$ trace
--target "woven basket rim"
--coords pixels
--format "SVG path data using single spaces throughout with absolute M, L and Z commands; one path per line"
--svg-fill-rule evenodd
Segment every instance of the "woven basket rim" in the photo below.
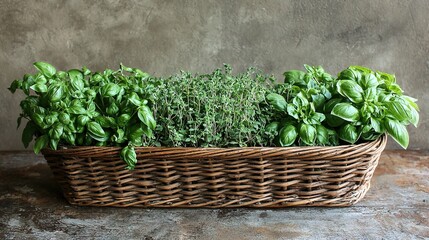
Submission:
M 371 145 L 375 145 L 385 143 L 387 140 L 387 135 L 383 134 L 375 140 L 363 142 L 358 144 L 350 144 L 334 146 L 310 146 L 276 147 L 226 147 L 222 148 L 218 147 L 156 147 L 152 146 L 140 147 L 135 147 L 136 150 L 169 150 L 167 149 L 176 150 L 182 150 L 184 151 L 189 150 L 194 151 L 198 150 L 205 151 L 221 151 L 228 150 L 233 151 L 235 150 L 240 151 L 247 150 L 252 151 L 275 150 L 292 150 L 290 151 L 299 150 L 319 150 L 323 149 L 336 150 L 342 150 L 352 148 L 359 149 Z M 76 150 L 82 151 L 89 150 L 101 149 L 111 151 L 120 151 L 123 147 L 105 146 L 62 146 L 62 148 L 55 150 L 47 148 L 42 149 L 42 154 L 66 154 L 71 152 L 75 153 Z

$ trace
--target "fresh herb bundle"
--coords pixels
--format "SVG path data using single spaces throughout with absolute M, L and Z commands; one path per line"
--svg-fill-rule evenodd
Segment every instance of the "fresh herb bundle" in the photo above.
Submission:
M 121 157 L 127 164 L 127 169 L 133 169 L 137 161 L 134 146 L 196 147 L 228 147 L 313 145 L 328 146 L 372 140 L 387 132 L 404 148 L 408 147 L 409 137 L 405 126 L 411 123 L 417 127 L 419 119 L 419 109 L 414 98 L 404 95 L 393 75 L 358 66 L 352 66 L 338 74 L 336 78 L 325 72 L 323 68 L 305 65 L 306 72 L 296 70 L 284 72 L 285 83 L 275 84 L 274 78 L 252 68 L 243 73 L 234 75 L 228 65 L 209 74 L 193 74 L 185 72 L 166 78 L 154 77 L 138 69 L 122 66 L 117 70 L 106 69 L 102 72 L 92 72 L 85 67 L 80 70 L 58 71 L 50 63 L 36 62 L 35 67 L 40 71 L 33 75 L 25 74 L 22 80 L 14 80 L 9 89 L 13 93 L 20 88 L 27 96 L 21 103 L 22 112 L 18 120 L 18 127 L 23 117 L 28 120 L 21 137 L 25 147 L 35 138 L 34 152 L 38 153 L 43 147 L 57 149 L 58 145 L 83 146 L 122 146 Z
M 147 100 L 138 94 L 138 90 L 143 87 L 142 82 L 150 76 L 138 69 L 128 68 L 121 65 L 120 69 L 115 71 L 108 69 L 102 72 L 92 72 L 85 67 L 81 70 L 73 69 L 66 72 L 58 71 L 50 64 L 43 62 L 37 62 L 33 65 L 40 71 L 34 75 L 26 74 L 22 80 L 15 80 L 8 89 L 13 93 L 18 89 L 22 90 L 27 96 L 20 104 L 22 112 L 18 120 L 18 128 L 22 118 L 29 120 L 23 132 L 22 138 L 25 148 L 36 137 L 34 148 L 35 154 L 39 153 L 42 148 L 49 147 L 53 149 L 57 149 L 58 144 L 84 146 L 122 146 L 121 157 L 127 164 L 129 169 L 133 169 L 137 161 L 134 146 L 142 146 L 142 136 L 152 136 L 152 131 L 157 126 Z
M 339 145 L 339 140 L 353 144 L 359 141 L 375 140 L 382 134 L 387 133 L 405 149 L 409 143 L 409 136 L 405 126 L 411 123 L 417 127 L 419 119 L 417 100 L 405 95 L 397 83 L 394 75 L 372 70 L 359 66 L 352 66 L 340 73 L 336 79 L 324 71 L 322 67 L 313 67 L 305 65 L 307 72 L 297 71 L 289 71 L 284 73 L 285 79 L 284 83 L 277 86 L 275 93 L 268 94 L 267 99 L 276 111 L 275 120 L 267 126 L 267 131 L 273 132 L 276 136 L 276 141 L 279 146 L 302 145 Z
M 146 83 L 147 88 L 143 90 L 145 95 L 153 104 L 154 115 L 158 125 L 154 132 L 155 138 L 148 138 L 144 145 L 167 146 L 204 147 L 261 146 L 271 145 L 271 137 L 265 133 L 265 127 L 270 118 L 269 106 L 265 101 L 265 97 L 271 90 L 274 79 L 252 68 L 248 69 L 245 73 L 234 75 L 230 66 L 225 65 L 223 70 L 218 69 L 209 74 L 193 74 L 185 72 L 166 78 L 150 78 Z

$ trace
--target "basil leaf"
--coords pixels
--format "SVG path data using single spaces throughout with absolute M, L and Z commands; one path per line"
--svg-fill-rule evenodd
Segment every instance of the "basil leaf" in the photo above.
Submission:
M 127 169 L 129 170 L 133 170 L 134 169 L 137 162 L 136 154 L 133 146 L 125 146 L 121 151 L 120 156 L 124 161 L 127 165 Z
M 95 122 L 89 122 L 87 126 L 88 128 L 89 133 L 93 135 L 94 136 L 102 138 L 106 136 L 106 134 L 105 132 L 99 123 Z
M 386 106 L 388 113 L 389 113 L 396 119 L 400 121 L 403 121 L 407 119 L 408 117 L 408 110 L 404 105 L 397 101 L 392 101 L 394 102 L 387 102 L 383 104 Z
M 295 141 L 298 135 L 298 133 L 294 125 L 287 125 L 280 130 L 279 135 L 279 141 L 281 146 L 283 147 L 292 145 Z
M 120 86 L 114 83 L 109 83 L 105 85 L 101 88 L 101 95 L 104 97 L 111 97 L 117 95 L 120 91 L 121 90 Z
M 324 126 L 320 125 L 316 125 L 317 136 L 316 138 L 319 146 L 320 145 L 327 145 L 329 142 L 329 136 L 328 131 Z
M 368 102 L 372 102 L 376 99 L 377 95 L 377 88 L 375 87 L 369 87 L 371 88 L 367 88 L 364 92 L 364 96 L 365 100 L 370 101 Z
M 132 117 L 128 114 L 122 114 L 117 118 L 117 122 L 118 126 L 122 127 L 126 127 L 124 126 L 128 125 L 128 123 L 131 118 Z
M 117 103 L 112 102 L 114 103 L 110 104 L 111 105 L 107 107 L 106 112 L 107 114 L 111 116 L 115 116 L 118 113 L 119 109 L 117 105 L 115 104 Z
M 33 65 L 45 76 L 49 78 L 51 78 L 56 73 L 56 69 L 50 64 L 45 62 L 35 62 Z
M 353 144 L 359 139 L 359 135 L 357 129 L 354 125 L 350 124 L 348 124 L 339 129 L 339 137 L 340 139 L 349 143 Z
M 57 150 L 58 142 L 59 144 L 59 139 L 55 139 L 51 138 L 49 139 L 49 143 L 50 147 L 54 150 Z
M 380 120 L 378 120 L 374 118 L 370 118 L 370 122 L 373 129 L 378 133 L 383 133 L 382 127 L 379 121 Z
M 351 81 L 359 82 L 361 78 L 361 74 L 360 71 L 350 68 L 345 70 L 344 70 L 339 74 L 338 79 L 353 80 Z
M 272 122 L 265 127 L 265 131 L 271 133 L 277 133 L 277 132 L 279 128 L 279 124 L 280 126 L 279 122 Z
M 342 96 L 346 97 L 351 101 L 354 103 L 359 103 L 363 101 L 363 89 L 355 82 L 351 80 L 339 80 L 337 83 L 337 90 Z
M 293 84 L 304 86 L 306 85 L 304 81 L 304 78 L 305 72 L 296 70 L 292 70 L 290 71 L 284 72 L 284 83 L 288 83 Z
M 364 89 L 375 88 L 379 85 L 379 83 L 375 75 L 371 73 L 364 75 L 361 79 L 360 84 Z
M 78 99 L 76 99 L 72 101 L 69 107 L 69 112 L 73 114 L 79 115 L 80 114 L 84 114 L 86 113 L 86 109 L 83 107 L 82 102 Z
M 60 84 L 53 84 L 48 87 L 47 94 L 49 101 L 53 102 L 57 102 L 60 101 L 63 96 L 64 92 L 64 86 Z
M 144 131 L 140 124 L 131 126 L 129 132 L 128 138 L 129 140 L 133 145 L 140 146 L 142 145 L 142 139 L 144 132 Z
M 276 109 L 280 111 L 285 111 L 287 106 L 287 103 L 284 97 L 278 94 L 274 93 L 269 93 L 266 98 L 269 104 L 271 105 Z
M 59 140 L 61 136 L 63 133 L 64 128 L 62 124 L 58 123 L 54 125 L 53 125 L 49 131 L 49 135 L 50 139 L 52 139 Z
M 24 145 L 25 148 L 27 148 L 29 144 L 33 139 L 34 135 L 37 131 L 37 127 L 32 121 L 28 121 L 25 128 L 24 129 L 22 135 L 22 141 Z
M 152 113 L 148 106 L 144 105 L 140 107 L 138 111 L 138 118 L 147 126 L 151 129 L 155 129 L 156 125 L 156 123 Z
M 48 86 L 47 88 L 46 84 L 38 83 L 39 84 L 32 85 L 30 88 L 34 90 L 35 92 L 44 93 L 48 91 Z
M 76 69 L 71 69 L 73 70 L 69 70 L 68 73 L 70 78 L 70 82 L 73 90 L 81 91 L 84 87 L 83 75 L 82 72 Z
M 140 106 L 141 104 L 141 102 L 139 96 L 134 92 L 132 92 L 128 98 L 128 100 L 132 103 L 137 106 Z
M 409 136 L 406 127 L 396 120 L 388 118 L 386 118 L 384 122 L 384 125 L 387 131 L 392 138 L 397 142 L 405 149 L 408 147 L 409 141 Z
M 77 125 L 78 127 L 82 127 L 86 125 L 89 122 L 90 118 L 88 116 L 84 115 L 79 115 L 77 118 Z
M 317 136 L 317 132 L 316 128 L 308 124 L 301 124 L 299 135 L 302 141 L 307 145 L 313 145 Z
M 41 149 L 45 148 L 48 145 L 49 139 L 47 135 L 43 135 L 39 137 L 38 137 L 35 142 L 34 149 L 33 147 L 35 154 L 36 154 L 40 153 Z
M 351 122 L 355 122 L 359 120 L 359 110 L 350 104 L 346 103 L 337 103 L 333 109 L 332 108 L 331 114 L 347 121 Z

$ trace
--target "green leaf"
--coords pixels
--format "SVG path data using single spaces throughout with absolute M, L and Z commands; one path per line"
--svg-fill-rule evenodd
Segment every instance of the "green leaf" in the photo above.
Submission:
M 129 95 L 128 99 L 130 102 L 137 106 L 140 106 L 141 104 L 141 102 L 139 96 L 134 92 L 133 92 Z
M 279 135 L 279 141 L 281 146 L 283 147 L 292 145 L 295 141 L 298 135 L 298 133 L 294 125 L 287 125 L 280 130 Z
M 22 86 L 22 80 L 14 80 L 11 84 L 9 88 L 7 89 L 12 93 L 16 93 L 14 92 Z
M 279 128 L 279 124 L 280 126 L 279 122 L 272 122 L 266 126 L 265 129 L 266 132 L 275 133 L 276 133 L 276 135 Z
M 83 102 L 78 99 L 76 99 L 72 101 L 68 109 L 70 113 L 78 115 L 80 114 L 84 114 L 86 113 L 86 109 L 83 107 L 82 103 Z
M 45 62 L 35 62 L 33 65 L 45 76 L 49 78 L 51 78 L 56 73 L 56 69 L 50 64 Z
M 404 95 L 402 96 L 401 97 L 401 98 L 408 102 L 409 105 L 416 110 L 419 111 L 419 108 L 417 104 L 416 105 L 417 99 Z
M 379 83 L 375 75 L 371 73 L 364 75 L 361 79 L 360 84 L 364 89 L 375 88 L 379 85 Z
M 131 116 L 128 114 L 122 114 L 117 118 L 117 122 L 118 126 L 122 127 L 126 127 L 124 126 L 128 125 L 129 120 L 130 122 Z
M 335 105 L 331 112 L 331 114 L 347 121 L 351 122 L 355 122 L 359 120 L 359 110 L 350 104 L 346 103 L 339 103 Z
M 44 84 L 34 84 L 36 85 L 32 85 L 30 88 L 36 92 L 40 93 L 44 93 L 47 92 L 48 89 L 46 85 Z
M 306 124 L 301 124 L 299 135 L 302 141 L 307 145 L 313 145 L 317 136 L 317 132 L 316 128 L 310 125 Z
M 287 103 L 284 97 L 278 94 L 274 93 L 269 93 L 271 94 L 268 94 L 266 98 L 267 98 L 268 103 L 274 107 L 276 109 L 280 111 L 285 111 L 287 106 Z
M 75 145 L 76 138 L 75 134 L 69 133 L 63 135 L 63 139 L 69 144 L 71 145 Z
M 90 118 L 88 116 L 84 115 L 79 115 L 77 118 L 76 122 L 78 127 L 82 127 L 86 125 L 89 122 Z
M 138 118 L 147 126 L 151 129 L 155 129 L 156 126 L 156 122 L 151 111 L 149 107 L 145 105 L 144 105 L 140 107 L 138 111 Z
M 48 144 L 49 140 L 49 137 L 47 135 L 43 135 L 39 137 L 38 137 L 35 142 L 34 149 L 35 154 L 39 154 L 41 150 L 41 149 L 45 148 Z
M 134 169 L 137 162 L 136 154 L 133 146 L 125 146 L 121 151 L 120 156 L 124 161 L 127 165 L 127 169 L 132 170 Z
M 369 102 L 374 102 L 374 101 L 377 97 L 378 93 L 377 95 L 377 88 L 373 87 L 369 88 L 367 88 L 364 92 L 364 99 L 368 101 Z
M 112 128 L 116 127 L 116 122 L 114 118 L 100 115 L 95 118 L 96 122 L 97 122 L 104 128 Z
M 61 123 L 66 124 L 64 125 L 68 125 L 71 122 L 70 117 L 70 115 L 64 112 L 60 112 L 62 113 L 59 113 L 59 117 L 58 117 Z
M 353 144 L 359 139 L 359 135 L 357 129 L 354 125 L 350 124 L 348 124 L 339 129 L 339 137 L 340 139 L 349 143 Z
M 48 87 L 47 94 L 49 101 L 53 102 L 57 102 L 60 101 L 63 96 L 64 92 L 64 86 L 60 84 L 53 84 Z
M 328 131 L 324 126 L 320 125 L 316 125 L 317 136 L 316 138 L 319 146 L 320 145 L 327 145 L 329 142 L 329 136 Z
M 354 103 L 359 103 L 363 101 L 363 89 L 355 82 L 351 80 L 339 80 L 337 83 L 337 90 L 342 96 L 346 97 L 351 101 Z
M 37 127 L 32 121 L 28 121 L 30 122 L 27 122 L 26 126 L 23 131 L 22 136 L 22 141 L 24 145 L 25 148 L 27 148 L 29 144 L 33 139 L 34 135 L 37 131 Z
M 88 128 L 89 133 L 94 136 L 101 138 L 104 138 L 106 135 L 105 131 L 103 129 L 99 123 L 95 122 L 89 122 L 87 126 Z
M 82 72 L 76 69 L 71 69 L 73 70 L 69 70 L 68 73 L 70 78 L 70 82 L 73 90 L 75 90 L 79 91 L 83 90 L 84 86 L 83 76 Z
M 391 102 L 385 102 L 384 105 L 386 106 L 388 113 L 390 113 L 396 120 L 403 121 L 407 119 L 408 117 L 408 110 L 407 106 L 404 105 L 398 101 L 395 101 Z
M 380 121 L 374 118 L 370 118 L 370 122 L 373 129 L 378 133 L 383 133 L 382 127 L 381 126 Z
M 359 82 L 361 78 L 361 72 L 355 69 L 349 68 L 345 70 L 344 70 L 339 74 L 338 79 L 350 80 L 355 82 Z
M 58 142 L 59 144 L 59 139 L 55 139 L 51 138 L 50 140 L 49 138 L 49 143 L 50 147 L 54 150 L 57 150 Z
M 104 97 L 111 97 L 117 95 L 120 91 L 121 89 L 119 85 L 113 83 L 109 83 L 105 85 L 101 88 L 101 95 Z
M 129 129 L 129 133 L 128 138 L 133 145 L 140 146 L 142 145 L 142 138 L 144 133 L 145 133 L 143 128 L 142 128 L 140 124 L 138 124 L 131 126 Z
M 293 84 L 304 86 L 306 85 L 304 79 L 305 72 L 297 70 L 290 70 L 292 71 L 288 71 L 283 74 L 285 78 L 284 81 L 284 83 L 288 83 Z
M 63 133 L 64 128 L 62 124 L 58 123 L 54 125 L 53 125 L 49 131 L 49 136 L 52 141 L 52 139 L 59 140 L 61 136 Z
M 386 118 L 384 122 L 384 125 L 387 131 L 392 138 L 397 142 L 405 149 L 408 147 L 409 143 L 409 136 L 406 127 L 396 120 L 388 118 Z
M 416 109 L 415 109 L 412 107 L 410 107 L 408 113 L 409 119 L 412 124 L 416 127 L 418 126 L 419 120 L 419 114 Z

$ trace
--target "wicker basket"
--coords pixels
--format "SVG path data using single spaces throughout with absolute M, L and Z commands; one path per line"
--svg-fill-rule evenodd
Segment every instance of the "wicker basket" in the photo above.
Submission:
M 134 171 L 126 170 L 125 164 L 119 157 L 120 148 L 112 147 L 76 147 L 54 151 L 44 148 L 43 153 L 63 191 L 65 197 L 71 204 L 90 206 L 139 207 L 207 207 L 211 208 L 234 207 L 273 207 L 304 206 L 348 206 L 354 204 L 364 196 L 370 185 L 370 180 L 377 165 L 380 155 L 386 144 L 386 135 L 377 140 L 365 143 L 332 147 L 245 148 L 172 148 L 144 147 L 136 148 L 138 163 Z

